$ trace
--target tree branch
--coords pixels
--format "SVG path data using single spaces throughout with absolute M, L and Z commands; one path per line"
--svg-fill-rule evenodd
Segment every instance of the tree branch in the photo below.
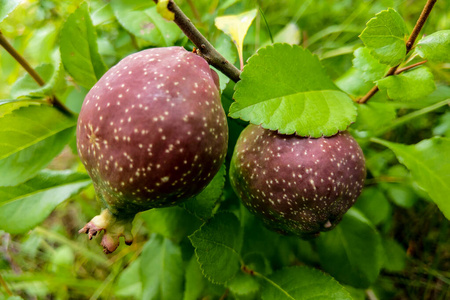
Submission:
M 4 36 L 0 30 L 0 45 L 20 64 L 36 82 L 41 87 L 45 85 L 45 82 L 42 78 L 30 65 L 22 55 L 20 55 Z M 63 103 L 59 101 L 55 95 L 52 95 L 49 99 L 50 104 L 51 104 L 62 112 L 68 115 L 74 115 Z
M 222 56 L 211 44 L 198 30 L 191 21 L 174 2 L 173 0 L 169 0 L 167 7 L 168 10 L 174 13 L 174 21 L 183 32 L 194 44 L 198 48 L 197 53 L 207 61 L 211 65 L 219 70 L 228 77 L 235 82 L 239 82 L 241 71 L 238 69 Z M 152 0 L 157 4 L 159 0 Z
M 44 80 L 40 77 L 40 76 L 29 64 L 25 59 L 25 58 L 18 53 L 14 48 L 6 39 L 2 33 L 0 31 L 0 45 L 18 62 L 29 74 L 36 82 L 40 86 L 44 86 L 45 84 Z
M 415 42 L 429 15 L 437 0 L 428 0 L 424 7 L 418 20 L 415 25 L 411 34 L 406 44 L 406 56 L 411 50 Z M 368 93 L 357 101 L 357 103 L 362 104 L 367 102 L 371 97 L 375 95 L 378 90 L 379 90 L 377 86 L 373 87 Z M 387 77 L 392 75 L 396 75 L 402 72 L 407 70 L 407 69 L 397 73 L 397 69 L 399 68 L 400 64 L 399 65 L 392 67 L 387 73 L 384 77 Z M 414 65 L 408 66 L 412 68 Z
M 428 0 L 412 32 L 406 44 L 407 50 L 407 54 L 411 50 L 415 42 L 415 41 L 424 25 L 429 15 L 437 0 Z

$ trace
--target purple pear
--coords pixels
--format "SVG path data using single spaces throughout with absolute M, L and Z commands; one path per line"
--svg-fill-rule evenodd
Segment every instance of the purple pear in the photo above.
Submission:
M 318 236 L 320 232 L 333 229 L 340 221 L 349 208 L 353 205 L 360 194 L 363 187 L 366 174 L 365 161 L 362 150 L 352 136 L 347 132 L 341 132 L 331 137 L 311 138 L 300 137 L 295 135 L 282 135 L 255 125 L 249 125 L 241 134 L 235 147 L 230 169 L 230 178 L 233 188 L 244 204 L 251 212 L 262 219 L 267 227 L 283 234 L 291 234 L 306 238 Z
M 227 149 L 228 133 L 226 117 L 220 101 L 218 76 L 203 58 L 180 47 L 149 49 L 127 56 L 103 75 L 86 96 L 79 117 L 77 127 L 77 146 L 79 155 L 93 182 L 98 197 L 102 202 L 104 209 L 100 215 L 95 217 L 80 231 L 89 234 L 89 238 L 104 230 L 102 244 L 106 253 L 114 251 L 119 244 L 119 237 L 124 235 L 126 244 L 132 243 L 131 223 L 136 213 L 153 208 L 175 205 L 201 192 L 217 173 L 224 161 Z

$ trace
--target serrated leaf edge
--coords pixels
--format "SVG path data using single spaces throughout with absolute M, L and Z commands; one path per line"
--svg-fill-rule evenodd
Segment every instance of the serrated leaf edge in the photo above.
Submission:
M 392 8 L 388 8 L 388 9 L 383 10 L 375 14 L 375 16 L 368 20 L 365 25 L 367 25 L 366 26 L 359 36 L 358 36 L 361 40 L 361 35 L 367 30 L 369 23 L 374 21 L 377 17 L 383 13 L 387 13 L 391 11 L 395 12 L 395 13 L 399 14 L 396 10 Z
M 301 135 L 296 131 L 295 131 L 291 133 L 282 132 L 278 129 L 274 127 L 272 128 L 262 123 L 255 123 L 250 121 L 250 119 L 247 119 L 240 114 L 237 117 L 231 116 L 231 113 L 229 113 L 229 116 L 234 119 L 238 119 L 243 121 L 248 122 L 254 125 L 260 126 L 265 129 L 269 130 L 274 131 L 278 134 L 283 135 L 295 135 L 299 137 L 310 138 L 315 138 L 330 137 L 339 134 L 339 133 L 347 131 L 350 126 L 354 123 L 356 122 L 356 118 L 358 114 L 357 109 L 354 104 L 353 107 L 352 105 L 354 113 L 352 116 L 354 119 L 354 121 L 350 121 L 346 127 L 342 129 L 338 128 L 336 132 L 334 134 L 326 135 L 322 130 L 320 136 L 305 135 Z M 346 94 L 348 97 L 348 94 L 342 91 L 340 91 Z
M 197 253 L 197 250 L 194 246 L 195 250 L 195 254 L 197 263 L 198 263 L 203 276 L 208 279 L 211 283 L 216 284 L 224 285 L 225 284 L 234 278 L 238 272 L 237 273 L 227 280 L 223 282 L 217 281 L 212 278 L 207 273 L 206 275 L 203 267 L 203 263 L 199 262 L 199 257 Z M 210 218 L 205 222 L 195 231 L 190 235 L 188 237 L 192 244 L 192 242 L 191 237 L 196 234 L 196 233 L 201 231 L 202 227 L 209 222 L 212 218 Z M 241 255 L 233 249 L 225 245 L 223 245 L 227 248 L 229 248 L 238 255 L 239 259 L 242 260 Z M 231 212 L 227 211 L 223 211 L 219 213 L 222 214 L 230 214 L 236 216 Z
M 40 101 L 34 100 L 19 100 L 13 99 L 10 101 L 0 102 L 0 107 L 1 109 L 1 105 L 6 105 L 10 103 L 19 102 L 24 102 L 24 103 L 28 102 L 28 104 L 26 105 L 20 106 L 2 115 L 0 115 L 0 118 L 4 118 L 4 117 L 9 115 L 22 108 L 26 108 L 31 106 L 34 105 L 38 106 L 45 105 L 51 106 L 51 105 L 44 103 Z
M 248 69 L 248 66 L 252 64 L 252 61 L 262 54 L 267 51 L 272 47 L 273 49 L 288 46 L 293 49 L 296 48 L 300 49 L 301 51 L 308 52 L 311 56 L 316 58 L 319 62 L 322 70 L 326 75 L 325 69 L 322 65 L 318 56 L 307 49 L 300 46 L 294 44 L 284 43 L 273 43 L 257 50 L 257 52 L 248 59 L 244 67 L 240 76 L 241 80 L 236 83 L 234 87 L 234 92 L 233 99 L 236 99 L 236 94 L 239 94 L 238 89 L 247 76 L 245 72 L 246 68 Z M 261 123 L 259 124 L 251 122 L 240 115 L 235 117 L 231 116 L 233 114 L 229 112 L 228 116 L 234 119 L 239 119 L 246 122 L 250 122 L 252 124 L 263 127 L 263 128 L 268 130 L 275 131 L 279 134 L 290 135 L 295 135 L 301 137 L 310 138 L 314 138 L 329 137 L 345 131 L 356 121 L 357 113 L 357 109 L 353 104 L 354 112 L 354 120 L 349 123 L 346 127 L 342 129 L 338 129 L 334 134 L 330 135 L 325 135 L 322 131 L 320 136 L 314 137 L 310 135 L 300 135 L 295 131 L 291 133 L 285 133 L 281 132 L 276 128 L 272 128 L 265 126 Z M 347 95 L 351 99 L 350 95 L 342 90 L 336 86 L 336 91 L 339 91 Z M 238 101 L 233 101 L 230 107 L 234 105 Z

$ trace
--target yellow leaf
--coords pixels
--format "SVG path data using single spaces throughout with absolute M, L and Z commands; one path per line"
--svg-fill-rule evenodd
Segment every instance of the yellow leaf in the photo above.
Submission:
M 231 15 L 219 17 L 216 18 L 215 23 L 216 27 L 223 31 L 227 35 L 230 37 L 237 47 L 242 69 L 243 65 L 243 45 L 244 39 L 249 28 L 251 24 L 256 16 L 257 10 L 253 8 L 253 10 L 245 12 L 241 14 L 237 15 Z
M 157 4 L 157 12 L 165 19 L 169 21 L 173 21 L 174 19 L 174 13 L 168 9 L 168 6 L 169 0 L 159 0 Z

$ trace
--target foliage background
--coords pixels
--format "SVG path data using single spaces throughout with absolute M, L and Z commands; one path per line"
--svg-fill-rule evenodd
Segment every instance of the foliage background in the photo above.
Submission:
M 85 236 L 79 236 L 77 230 L 101 209 L 96 202 L 93 188 L 89 186 L 60 204 L 43 223 L 25 233 L 17 234 L 0 231 L 0 273 L 13 293 L 26 299 L 136 299 L 153 295 L 157 299 L 171 299 L 164 285 L 168 282 L 181 287 L 178 296 L 185 299 L 218 299 L 226 295 L 231 298 L 242 299 L 259 298 L 258 285 L 241 278 L 242 287 L 209 283 L 199 273 L 188 236 L 198 229 L 203 220 L 182 207 L 168 208 L 139 214 L 134 222 L 135 241 L 130 247 L 122 245 L 113 255 L 105 256 L 97 242 L 88 242 Z M 345 286 L 355 299 L 446 299 L 449 295 L 450 248 L 448 222 L 426 193 L 414 183 L 408 170 L 400 164 L 392 151 L 380 145 L 359 139 L 366 155 L 369 173 L 365 189 L 356 206 L 379 232 L 384 248 L 383 268 L 369 287 Z M 237 60 L 237 54 L 230 40 L 213 25 L 217 16 L 242 13 L 259 6 L 264 13 L 268 25 L 275 40 L 299 44 L 317 54 L 331 79 L 341 88 L 353 95 L 363 95 L 373 85 L 352 75 L 354 51 L 363 44 L 358 36 L 363 30 L 367 21 L 380 11 L 390 7 L 397 9 L 411 31 L 423 7 L 423 1 L 329 1 L 325 0 L 243 1 L 176 1 L 213 45 L 233 61 Z M 80 5 L 81 1 L 42 0 L 38 1 L 23 1 L 0 25 L 1 32 L 33 66 L 51 74 L 60 64 L 59 52 L 63 23 Z M 284 266 L 307 266 L 323 269 L 324 256 L 317 252 L 322 242 L 328 247 L 337 247 L 338 242 L 325 238 L 311 242 L 285 237 L 274 237 L 242 209 L 227 180 L 220 201 L 214 209 L 218 211 L 237 211 L 249 220 L 246 226 L 256 237 L 245 236 L 243 248 L 264 250 L 266 257 L 263 262 L 269 270 L 277 270 Z M 108 68 L 127 55 L 148 47 L 167 46 L 166 42 L 155 43 L 132 34 L 119 22 L 108 1 L 93 0 L 88 2 L 90 15 L 96 30 L 99 53 Z M 366 132 L 450 97 L 450 67 L 448 63 L 428 63 L 438 87 L 434 93 L 418 101 L 386 103 L 386 93 L 379 93 L 372 101 L 378 114 L 360 109 L 353 133 Z M 420 115 L 413 120 L 387 130 L 381 137 L 392 142 L 414 144 L 436 135 L 450 137 L 450 112 L 445 107 Z M 11 99 L 23 94 L 24 86 L 17 83 L 26 72 L 3 49 L 0 53 L 0 99 Z M 78 112 L 88 89 L 77 83 L 65 72 L 60 87 L 53 92 L 72 110 Z M 244 46 L 244 58 L 247 59 L 261 47 L 270 43 L 269 34 L 262 15 L 258 13 L 248 32 Z M 450 1 L 439 1 L 421 33 L 426 34 L 450 28 Z M 70 142 L 47 169 L 84 171 L 74 151 L 74 136 L 69 136 Z M 246 123 L 229 119 L 230 133 L 230 155 L 237 136 Z M 223 92 L 222 101 L 227 109 L 232 101 L 234 83 L 229 83 Z M 180 33 L 172 42 L 191 50 L 193 45 Z M 170 257 L 168 266 L 151 260 L 159 255 Z M 278 242 L 276 248 L 268 249 L 265 239 Z M 9 299 L 4 287 L 0 292 L 0 299 Z M 153 2 L 133 0 L 137 6 Z M 193 2 L 199 13 L 194 12 L 188 2 Z M 257 266 L 259 259 L 247 258 Z M 155 285 L 161 290 L 151 291 Z M 351 220 L 342 226 L 351 226 Z

